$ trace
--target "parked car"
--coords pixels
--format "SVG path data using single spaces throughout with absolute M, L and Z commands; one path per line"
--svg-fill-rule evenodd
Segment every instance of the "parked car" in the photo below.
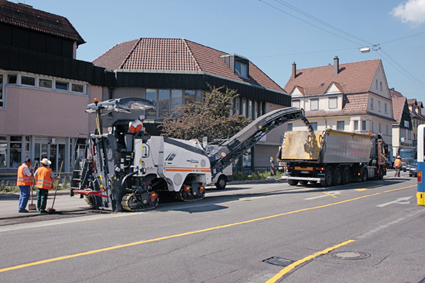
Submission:
M 417 160 L 413 160 L 410 164 L 409 171 L 409 176 L 411 177 L 415 176 L 416 178 L 417 174 Z

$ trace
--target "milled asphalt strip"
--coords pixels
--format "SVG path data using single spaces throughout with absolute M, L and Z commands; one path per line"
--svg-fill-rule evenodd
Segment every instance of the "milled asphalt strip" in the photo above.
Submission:
M 3 272 L 25 268 L 26 267 L 35 266 L 47 263 L 59 261 L 67 259 L 109 251 L 133 246 L 141 245 L 147 243 L 155 242 L 197 234 L 236 226 L 246 224 L 288 215 L 332 206 L 349 202 L 383 194 L 397 191 L 417 186 L 413 185 L 381 192 L 379 192 L 350 199 L 345 200 L 319 206 L 301 209 L 283 213 L 268 216 L 224 225 L 212 227 L 204 229 L 186 232 L 184 233 L 150 239 L 126 244 L 113 246 L 84 252 L 80 253 L 57 257 L 14 266 L 4 268 L 0 269 L 0 273 Z

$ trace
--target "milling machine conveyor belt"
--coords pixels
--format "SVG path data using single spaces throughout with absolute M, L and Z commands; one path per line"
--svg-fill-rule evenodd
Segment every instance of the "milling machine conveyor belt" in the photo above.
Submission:
M 209 155 L 211 166 L 212 177 L 213 179 L 218 172 L 222 172 L 225 168 L 251 148 L 270 131 L 279 126 L 289 121 L 294 120 L 302 119 L 311 133 L 313 130 L 310 124 L 304 115 L 304 110 L 296 108 L 284 108 L 282 109 L 278 109 L 265 114 L 259 117 L 231 138 L 222 144 L 216 147 Z

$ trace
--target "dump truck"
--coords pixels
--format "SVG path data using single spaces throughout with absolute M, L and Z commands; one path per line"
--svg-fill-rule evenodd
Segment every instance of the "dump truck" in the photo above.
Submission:
M 309 182 L 314 183 L 320 182 L 321 185 L 328 187 L 334 185 L 346 184 L 355 181 L 365 181 L 372 178 L 381 179 L 386 175 L 386 158 L 388 154 L 388 146 L 384 141 L 380 134 L 363 134 L 346 132 L 331 129 L 327 129 L 323 131 L 289 131 L 285 135 L 277 157 L 280 162 L 286 163 L 285 170 L 286 174 L 281 178 L 287 180 L 290 185 L 294 186 L 300 183 L 304 185 Z
M 85 148 L 86 154 L 84 158 L 76 159 L 71 180 L 71 196 L 78 194 L 93 208 L 111 209 L 115 211 L 140 211 L 154 209 L 158 204 L 160 195 L 171 194 L 181 201 L 195 201 L 203 199 L 205 195 L 205 185 L 210 184 L 213 179 L 258 142 L 270 131 L 288 121 L 302 119 L 311 130 L 311 126 L 304 115 L 304 110 L 295 108 L 285 108 L 272 111 L 259 117 L 231 138 L 216 146 L 211 152 L 207 152 L 197 140 L 188 141 L 160 136 L 152 136 L 142 131 L 135 134 L 127 133 L 129 121 L 123 118 L 112 119 L 112 113 L 118 112 L 122 114 L 151 109 L 156 106 L 148 100 L 141 98 L 130 97 L 110 100 L 101 102 L 97 101 L 87 105 L 86 113 L 96 113 L 96 130 L 88 135 Z M 102 133 L 104 117 L 110 124 L 108 133 Z

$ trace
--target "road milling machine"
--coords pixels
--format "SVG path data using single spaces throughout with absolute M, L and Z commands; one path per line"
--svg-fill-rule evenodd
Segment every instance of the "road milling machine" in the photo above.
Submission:
M 252 147 L 270 131 L 288 121 L 300 119 L 312 130 L 308 121 L 304 116 L 304 110 L 295 108 L 285 108 L 272 111 L 258 118 L 231 138 L 218 146 L 213 151 L 208 153 L 196 139 L 188 141 L 160 136 L 151 136 L 143 131 L 133 134 L 127 133 L 129 119 L 118 119 L 113 122 L 108 133 L 102 133 L 102 117 L 108 117 L 113 112 L 129 113 L 136 111 L 152 109 L 156 106 L 150 101 L 145 99 L 130 97 L 91 103 L 87 106 L 86 113 L 96 113 L 96 131 L 88 135 L 86 143 L 86 154 L 84 158 L 77 159 L 75 163 L 71 183 L 71 195 L 80 194 L 94 208 L 106 208 L 115 211 L 140 211 L 153 209 L 159 204 L 159 195 L 167 193 L 173 194 L 182 201 L 195 201 L 203 199 L 205 195 L 205 184 L 211 183 L 211 179 Z

